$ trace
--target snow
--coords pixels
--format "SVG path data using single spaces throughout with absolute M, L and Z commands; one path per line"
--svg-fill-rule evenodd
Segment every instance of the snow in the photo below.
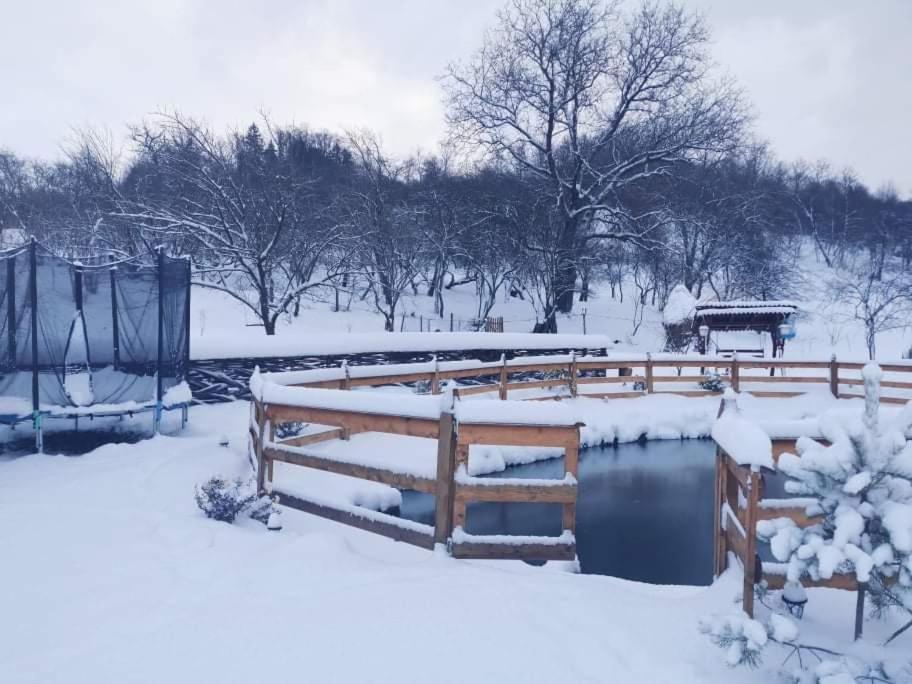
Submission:
M 192 401 L 192 393 L 187 382 L 183 381 L 166 390 L 163 395 L 162 402 L 164 406 L 169 407 L 188 404 Z
M 0 458 L 0 541 L 6 561 L 0 565 L 0 590 L 0 614 L 12 617 L 0 623 L 0 682 L 55 684 L 282 681 L 297 676 L 311 681 L 400 683 L 416 672 L 432 672 L 436 682 L 644 681 L 717 684 L 770 682 L 781 660 L 773 657 L 757 671 L 728 668 L 716 649 L 696 628 L 702 616 L 728 611 L 742 584 L 738 571 L 728 571 L 710 587 L 651 586 L 608 577 L 563 573 L 557 563 L 534 568 L 518 562 L 460 561 L 282 507 L 282 532 L 272 532 L 245 518 L 232 525 L 205 519 L 193 503 L 193 486 L 216 474 L 244 478 L 250 473 L 246 450 L 247 402 L 193 407 L 185 431 L 132 444 L 108 444 L 80 457 L 33 455 Z M 274 476 L 283 489 L 370 517 L 379 517 L 358 502 L 386 511 L 396 504 L 390 487 L 277 463 Z M 854 608 L 854 593 L 812 588 L 803 626 L 809 643 L 844 648 Z M 899 622 L 868 622 L 865 641 L 880 644 Z M 592 403 L 624 417 L 643 398 Z M 381 435 L 352 435 L 368 446 Z M 433 446 L 432 439 L 408 441 Z
M 497 424 L 520 425 L 573 426 L 579 422 L 573 409 L 562 402 L 537 402 L 502 400 L 488 398 L 461 400 L 456 403 L 455 416 L 460 424 Z
M 515 546 L 534 544 L 552 546 L 575 544 L 575 536 L 568 530 L 564 530 L 560 536 L 504 535 L 474 535 L 465 532 L 462 527 L 458 527 L 453 530 L 452 539 L 455 544 L 467 543 L 480 544 L 499 544 Z
M 697 302 L 696 298 L 692 294 L 683 284 L 677 284 L 669 294 L 667 302 L 662 312 L 664 324 L 669 326 L 682 324 L 690 321 L 693 317 Z
M 614 347 L 614 340 L 606 335 L 588 335 L 566 334 L 548 335 L 528 333 L 482 333 L 468 332 L 343 333 L 302 336 L 281 335 L 265 336 L 259 328 L 243 334 L 230 337 L 208 335 L 194 338 L 191 347 L 191 359 L 250 358 L 351 354 L 374 352 L 436 352 L 466 350 L 526 350 L 564 348 L 582 348 L 597 349 Z
M 740 465 L 747 465 L 757 468 L 761 467 L 770 468 L 774 467 L 772 456 L 772 444 L 769 436 L 756 422 L 746 419 L 734 404 L 727 408 L 714 424 L 711 433 L 712 437 L 721 448 Z M 734 393 L 726 389 L 725 397 L 726 401 L 735 402 Z

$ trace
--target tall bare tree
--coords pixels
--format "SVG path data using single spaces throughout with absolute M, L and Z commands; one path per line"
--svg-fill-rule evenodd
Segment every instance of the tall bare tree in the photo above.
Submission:
M 619 196 L 626 186 L 651 176 L 668 173 L 672 165 L 706 153 L 721 153 L 731 148 L 744 120 L 740 95 L 730 83 L 712 80 L 706 51 L 707 31 L 701 19 L 677 6 L 647 3 L 631 14 L 622 15 L 616 3 L 607 4 L 599 0 L 512 0 L 469 63 L 450 65 L 446 79 L 449 127 L 455 140 L 481 147 L 486 153 L 522 169 L 528 179 L 539 184 L 559 213 L 561 224 L 555 235 L 562 257 L 552 296 L 561 312 L 572 309 L 578 257 L 587 242 L 609 238 L 634 241 L 646 239 L 642 222 L 635 222 Z

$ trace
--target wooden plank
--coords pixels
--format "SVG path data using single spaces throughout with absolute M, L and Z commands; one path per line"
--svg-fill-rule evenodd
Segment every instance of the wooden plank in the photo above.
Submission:
M 439 379 L 457 380 L 467 378 L 474 378 L 492 376 L 498 376 L 500 372 L 500 366 L 495 367 L 477 368 L 474 369 L 470 368 L 451 370 L 439 370 L 438 375 Z
M 750 617 L 754 617 L 754 586 L 759 580 L 755 561 L 757 540 L 756 529 L 762 480 L 759 473 L 751 472 L 749 476 L 747 503 L 743 525 L 746 532 L 743 562 L 743 609 Z
M 821 587 L 832 588 L 851 591 L 857 591 L 858 586 L 856 578 L 854 574 L 835 574 L 829 579 L 814 580 L 809 577 L 801 577 L 801 584 L 807 588 L 817 588 Z M 767 583 L 769 589 L 776 590 L 783 588 L 786 580 L 786 576 L 776 573 L 763 572 L 763 578 Z
M 583 393 L 582 396 L 589 398 L 613 399 L 636 398 L 646 396 L 645 391 L 632 391 L 628 392 L 616 392 L 594 393 Z
M 485 393 L 494 392 L 499 392 L 499 385 L 495 384 L 489 384 L 487 385 L 481 385 L 460 387 L 455 390 L 457 396 L 468 396 Z
M 351 433 L 364 432 L 378 432 L 432 438 L 437 438 L 439 429 L 438 420 L 402 416 L 361 413 L 329 409 L 270 404 L 265 407 L 266 416 L 277 425 L 284 422 L 307 422 L 347 428 Z
M 912 390 L 912 382 L 882 380 L 880 384 L 882 388 L 903 389 Z M 864 386 L 864 380 L 859 378 L 857 379 L 850 379 L 840 378 L 838 384 L 852 386 Z
M 792 368 L 802 368 L 825 369 L 829 369 L 829 361 L 793 361 L 754 359 L 739 359 L 739 365 L 743 368 L 773 368 L 777 369 Z
M 299 383 L 292 383 L 288 385 L 288 387 L 311 388 L 342 389 L 344 383 L 344 379 L 340 379 L 336 380 L 329 380 Z
M 888 397 L 880 396 L 880 403 L 904 405 L 911 399 L 896 397 Z M 854 393 L 847 393 L 841 392 L 838 398 L 864 398 L 864 394 Z
M 754 397 L 769 398 L 790 398 L 802 395 L 807 393 L 800 391 L 765 391 L 749 390 L 744 392 Z
M 472 424 L 460 423 L 458 427 L 458 444 L 510 445 L 515 446 L 551 446 L 558 447 L 579 446 L 578 427 L 570 426 L 513 425 Z
M 800 506 L 768 508 L 762 506 L 758 507 L 757 520 L 769 520 L 783 517 L 791 519 L 800 527 L 805 527 L 822 522 L 824 516 L 808 516 L 805 511 L 805 507 Z
M 669 390 L 659 390 L 652 393 L 656 395 L 675 395 L 687 397 L 697 397 L 717 395 L 721 395 L 722 391 L 694 390 L 671 389 Z
M 714 576 L 720 576 L 725 569 L 725 542 L 722 529 L 722 509 L 726 470 L 723 452 L 717 446 L 715 460 L 714 497 Z
M 574 560 L 576 556 L 576 543 L 566 544 L 498 544 L 464 542 L 452 545 L 452 557 L 463 559 L 522 560 L 534 560 L 538 561 L 555 560 Z
M 534 486 L 516 485 L 469 485 L 456 483 L 455 496 L 456 500 L 464 503 L 477 501 L 482 502 L 527 503 L 575 503 L 577 499 L 577 484 L 564 484 L 549 486 L 538 485 Z
M 407 489 L 434 494 L 436 490 L 436 480 L 405 473 L 400 473 L 386 469 L 363 465 L 326 458 L 322 456 L 285 450 L 280 447 L 268 446 L 264 450 L 265 459 L 273 460 L 323 471 L 382 483 L 400 489 Z
M 438 442 L 435 502 L 435 530 L 434 539 L 436 543 L 446 543 L 452 534 L 455 486 L 454 477 L 456 462 L 456 441 L 455 422 L 453 414 L 449 412 L 441 413 Z
M 645 383 L 645 376 L 619 376 L 615 377 L 582 377 L 577 379 L 577 384 L 619 384 L 641 382 Z M 696 380 L 702 379 L 697 376 L 692 376 Z M 656 377 L 656 381 L 660 380 Z
M 415 382 L 430 382 L 433 377 L 433 372 L 429 371 L 422 372 L 391 374 L 387 375 L 364 377 L 353 377 L 349 379 L 349 387 L 376 387 L 386 385 L 392 385 Z
M 342 428 L 330 428 L 317 432 L 293 437 L 282 440 L 278 443 L 284 446 L 290 446 L 301 447 L 330 440 L 342 438 L 343 432 Z
M 826 384 L 830 381 L 827 377 L 819 376 L 780 376 L 758 375 L 746 375 L 742 373 L 740 377 L 741 384 L 748 383 L 777 383 L 781 384 L 794 383 Z
M 738 465 L 736 461 L 726 454 L 726 459 L 725 459 L 728 470 L 744 491 L 748 490 L 749 483 L 750 471 L 748 467 Z
M 746 540 L 740 533 L 737 528 L 736 523 L 731 520 L 728 520 L 724 531 L 724 535 L 728 550 L 732 551 L 743 564 L 746 550 Z
M 402 520 L 394 516 L 370 511 L 372 517 L 362 517 L 354 512 L 318 503 L 278 491 L 273 491 L 273 495 L 278 496 L 278 504 L 285 506 L 390 538 L 396 541 L 400 541 L 427 549 L 433 549 L 434 543 L 433 535 L 402 525 Z
M 547 389 L 555 387 L 568 387 L 568 379 L 564 378 L 562 379 L 555 379 L 531 381 L 520 381 L 507 384 L 506 389 L 510 391 L 528 389 Z

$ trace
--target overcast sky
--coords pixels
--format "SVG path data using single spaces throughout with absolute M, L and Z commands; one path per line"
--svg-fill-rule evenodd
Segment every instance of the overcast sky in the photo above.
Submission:
M 278 123 L 292 122 L 338 131 L 362 125 L 378 130 L 391 150 L 401 154 L 434 148 L 444 129 L 438 77 L 449 61 L 470 55 L 500 4 L 499 0 L 271 0 L 259 3 L 239 0 L 79 0 L 0 0 L 0 146 L 29 156 L 56 157 L 75 127 L 102 127 L 117 135 L 152 111 L 176 108 L 221 127 L 245 124 L 265 110 Z M 912 0 L 685 0 L 704 13 L 711 27 L 715 60 L 739 81 L 753 102 L 757 132 L 784 160 L 828 158 L 835 168 L 849 167 L 874 188 L 890 182 L 905 196 L 912 196 L 912 48 Z

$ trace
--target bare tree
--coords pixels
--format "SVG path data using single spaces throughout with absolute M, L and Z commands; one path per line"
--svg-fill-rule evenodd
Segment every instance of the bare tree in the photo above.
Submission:
M 699 155 L 729 150 L 743 121 L 740 96 L 728 82 L 711 83 L 705 47 L 708 35 L 702 20 L 676 6 L 647 3 L 625 18 L 617 9 L 598 0 L 513 0 L 470 63 L 451 65 L 447 75 L 448 121 L 454 138 L 480 146 L 493 157 L 510 162 L 541 187 L 554 204 L 562 223 L 554 236 L 564 257 L 551 296 L 561 311 L 571 310 L 577 272 L 576 256 L 587 242 L 608 238 L 636 241 L 646 238 L 619 199 L 624 187 L 652 176 L 668 173 L 672 165 Z
M 351 221 L 360 235 L 360 268 L 377 311 L 383 315 L 385 331 L 394 331 L 397 308 L 402 296 L 412 284 L 419 272 L 422 261 L 426 255 L 426 248 L 420 228 L 420 212 L 407 202 L 407 182 L 411 169 L 408 164 L 398 164 L 386 155 L 377 136 L 368 131 L 349 133 L 348 142 L 354 153 L 358 164 L 358 175 L 350 204 Z
M 848 317 L 861 323 L 865 329 L 865 341 L 869 357 L 872 361 L 876 355 L 876 336 L 881 333 L 909 327 L 912 314 L 912 280 L 907 271 L 900 269 L 883 270 L 878 278 L 877 269 L 871 264 L 866 262 L 864 267 L 858 267 L 847 270 L 842 276 L 835 277 L 832 282 L 831 301 L 837 306 L 850 306 L 850 312 Z
M 121 201 L 119 217 L 137 226 L 145 234 L 160 240 L 192 240 L 198 285 L 223 292 L 238 301 L 259 318 L 268 336 L 275 333 L 276 322 L 303 294 L 328 285 L 344 267 L 343 229 L 326 208 L 312 201 L 315 178 L 297 172 L 292 153 L 299 135 L 296 131 L 271 132 L 265 141 L 258 127 L 252 125 L 246 133 L 220 137 L 197 122 L 176 114 L 161 117 L 156 125 L 139 128 L 133 133 L 140 154 L 131 174 L 129 198 Z

